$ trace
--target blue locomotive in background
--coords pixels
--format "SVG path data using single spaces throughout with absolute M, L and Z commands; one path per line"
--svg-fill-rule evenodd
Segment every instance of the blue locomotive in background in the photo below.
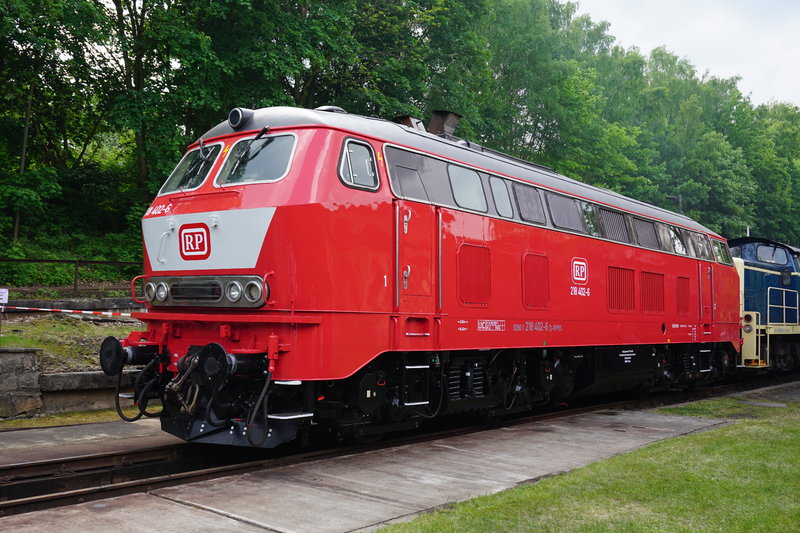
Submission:
M 739 365 L 748 368 L 769 367 L 785 370 L 800 367 L 800 315 L 798 311 L 800 284 L 800 249 L 768 239 L 756 237 L 744 237 L 729 240 L 730 250 L 741 279 L 742 331 L 743 342 Z

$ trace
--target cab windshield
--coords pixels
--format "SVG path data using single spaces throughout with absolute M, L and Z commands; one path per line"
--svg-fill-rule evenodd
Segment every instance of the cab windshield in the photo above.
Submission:
M 277 135 L 243 140 L 236 143 L 230 151 L 225 163 L 216 180 L 217 185 L 226 185 L 257 182 L 270 182 L 279 180 L 287 173 L 295 142 L 295 135 Z
M 222 146 L 218 144 L 213 146 L 207 146 L 203 148 L 198 148 L 187 153 L 181 160 L 166 181 L 159 192 L 159 194 L 164 194 L 181 190 L 191 190 L 197 188 L 202 184 L 217 158 Z

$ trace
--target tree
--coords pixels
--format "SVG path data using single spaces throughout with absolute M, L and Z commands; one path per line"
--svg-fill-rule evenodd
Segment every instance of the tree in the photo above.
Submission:
M 351 112 L 388 118 L 407 113 L 425 119 L 433 109 L 447 109 L 465 115 L 456 133 L 464 138 L 549 166 L 572 177 L 676 210 L 674 198 L 679 193 L 688 214 L 730 237 L 751 225 L 755 233 L 800 244 L 800 208 L 794 201 L 800 190 L 800 109 L 784 103 L 755 107 L 738 89 L 738 79 L 699 75 L 691 63 L 660 47 L 647 55 L 615 45 L 608 24 L 577 15 L 575 4 L 549 0 L 419 0 L 414 2 L 287 0 L 8 0 L 0 3 L 0 206 L 0 232 L 34 240 L 37 234 L 63 232 L 75 241 L 128 225 L 131 245 L 137 248 L 136 221 L 187 146 L 234 107 L 338 105 Z M 80 216 L 88 210 L 96 214 L 93 220 Z
M 5 178 L 0 186 L 0 203 L 6 210 L 14 212 L 13 239 L 17 238 L 22 214 L 39 214 L 44 211 L 46 202 L 57 194 L 59 187 L 56 176 L 59 169 L 78 167 L 88 159 L 90 147 L 102 124 L 102 110 L 97 97 L 96 64 L 88 49 L 91 43 L 103 38 L 97 24 L 98 19 L 91 2 L 77 0 L 20 0 L 1 5 L 0 42 L 0 81 L 5 89 L 2 99 L 7 108 L 0 118 L 5 124 L 2 149 L 5 153 L 0 167 Z
M 707 132 L 691 145 L 677 170 L 678 179 L 674 187 L 674 194 L 682 196 L 685 213 L 725 236 L 732 237 L 743 235 L 746 229 L 754 224 L 755 203 L 754 198 L 756 190 L 742 151 L 732 147 L 722 134 L 715 132 Z

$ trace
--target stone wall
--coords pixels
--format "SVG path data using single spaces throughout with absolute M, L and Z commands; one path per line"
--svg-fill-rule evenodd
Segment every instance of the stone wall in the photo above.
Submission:
M 39 386 L 39 377 L 37 357 L 42 350 L 21 348 L 0 348 L 0 418 L 35 414 L 41 410 L 42 406 L 41 392 Z
M 108 377 L 101 372 L 79 372 L 52 374 L 39 374 L 37 363 L 38 349 L 0 348 L 0 418 L 6 418 L 67 411 L 79 411 L 110 408 L 114 407 L 114 395 L 117 378 Z M 139 370 L 127 370 L 123 372 L 122 387 L 123 392 L 129 392 Z M 130 400 L 124 400 L 122 406 L 130 406 Z
M 117 378 L 107 376 L 101 372 L 71 372 L 69 373 L 43 374 L 39 377 L 39 386 L 41 393 L 42 411 L 48 413 L 105 409 L 114 407 L 114 397 Z M 123 372 L 122 392 L 130 392 L 136 375 L 138 371 L 131 370 Z M 131 405 L 131 400 L 124 399 L 121 403 L 123 407 Z

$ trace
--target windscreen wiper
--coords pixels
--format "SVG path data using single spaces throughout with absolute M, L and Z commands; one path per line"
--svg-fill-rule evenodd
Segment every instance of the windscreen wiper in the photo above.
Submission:
M 214 151 L 209 148 L 207 154 L 206 151 L 206 147 L 203 139 L 202 136 L 199 140 L 199 146 L 201 158 L 204 162 L 207 162 L 213 153 L 213 152 Z
M 202 136 L 199 140 L 199 149 L 200 155 L 199 159 L 196 159 L 197 169 L 191 179 L 190 183 L 194 183 L 194 182 L 199 176 L 204 167 L 204 163 L 207 163 L 213 154 L 213 150 L 209 148 L 207 149 L 204 142 Z
M 265 125 L 253 139 L 252 138 L 236 157 L 236 161 L 234 165 L 229 174 L 230 176 L 234 175 L 240 163 L 249 161 L 252 157 L 250 154 L 250 148 L 253 143 L 258 140 L 262 138 L 264 135 L 269 133 L 269 127 Z

